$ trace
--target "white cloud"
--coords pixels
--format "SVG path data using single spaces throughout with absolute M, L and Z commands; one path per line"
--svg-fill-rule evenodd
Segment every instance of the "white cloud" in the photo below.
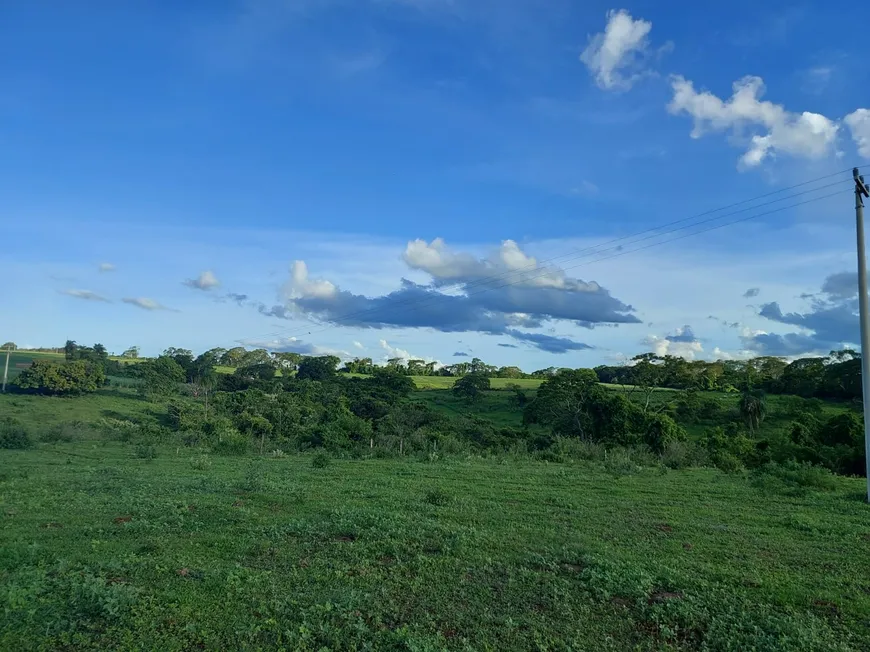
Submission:
M 855 141 L 859 154 L 863 157 L 870 158 L 870 110 L 861 108 L 844 117 L 844 121 L 851 131 L 854 142 Z
M 364 345 L 360 342 L 359 341 L 355 341 L 354 340 L 353 345 L 356 349 L 363 350 L 365 349 Z
M 580 58 L 594 77 L 598 86 L 606 90 L 628 90 L 641 75 L 642 63 L 649 55 L 649 44 L 648 37 L 653 23 L 640 19 L 634 20 L 629 12 L 623 9 L 618 11 L 612 10 L 607 14 L 608 21 L 604 31 L 593 36 Z
M 542 287 L 580 292 L 599 292 L 602 288 L 598 284 L 568 277 L 564 271 L 553 267 L 547 268 L 540 266 L 537 259 L 524 253 L 514 240 L 505 240 L 497 250 L 487 258 L 478 259 L 470 254 L 452 252 L 440 237 L 429 243 L 419 239 L 409 242 L 402 258 L 411 268 L 427 272 L 437 281 L 455 281 L 470 282 L 482 285 L 481 281 L 497 285 L 508 284 L 519 287 Z
M 748 149 L 741 158 L 742 166 L 753 167 L 780 152 L 794 156 L 817 159 L 829 155 L 835 148 L 839 127 L 838 123 L 820 114 L 809 112 L 795 113 L 787 111 L 783 106 L 761 99 L 765 90 L 763 80 L 755 76 L 746 76 L 734 83 L 732 97 L 725 102 L 708 91 L 696 92 L 692 82 L 675 75 L 672 79 L 673 98 L 667 110 L 674 115 L 685 113 L 693 118 L 694 124 L 690 137 L 699 138 L 709 131 L 715 132 L 730 131 Z M 756 131 L 746 139 L 747 132 Z
M 110 300 L 89 290 L 72 289 L 61 290 L 61 293 L 74 298 L 90 301 L 105 302 L 110 302 Z
M 416 356 L 410 353 L 409 351 L 391 346 L 386 340 L 382 339 L 379 342 L 380 347 L 385 351 L 382 361 L 386 362 L 391 359 L 399 359 L 406 363 L 410 360 L 423 360 L 428 363 L 434 361 L 436 370 L 444 366 L 442 362 L 434 358 L 423 356 Z
M 664 356 L 669 355 L 683 358 L 689 360 L 693 360 L 705 353 L 702 344 L 695 336 L 690 326 L 684 326 L 676 330 L 674 335 L 663 336 L 649 335 L 641 343 L 658 356 Z
M 335 296 L 337 289 L 334 284 L 326 280 L 318 279 L 312 280 L 308 278 L 308 271 L 306 263 L 301 260 L 295 260 L 291 266 L 291 277 L 284 287 L 284 294 L 287 299 L 298 298 L 306 298 L 329 299 Z
M 219 281 L 211 271 L 204 271 L 196 279 L 186 279 L 183 283 L 189 287 L 200 290 L 207 291 L 220 285 Z
M 123 298 L 122 302 L 147 310 L 151 311 L 164 310 L 173 312 L 177 312 L 177 311 L 162 305 L 153 299 L 147 298 Z
M 111 272 L 116 270 L 116 266 L 114 264 L 106 262 L 102 262 L 98 268 L 100 272 Z
M 250 339 L 240 340 L 239 343 L 247 347 L 260 348 L 276 352 L 290 352 L 308 356 L 314 356 L 335 355 L 343 360 L 347 360 L 353 357 L 349 352 L 344 351 L 312 344 L 295 337 L 287 337 L 264 340 L 265 339 Z

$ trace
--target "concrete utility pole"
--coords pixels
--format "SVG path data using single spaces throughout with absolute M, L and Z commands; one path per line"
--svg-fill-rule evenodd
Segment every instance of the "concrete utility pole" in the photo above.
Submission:
M 8 374 L 9 361 L 12 347 L 7 347 L 7 354 L 6 356 L 4 372 L 2 386 L 2 392 L 5 393 L 6 386 L 7 382 Z
M 859 298 L 859 308 L 861 337 L 862 383 L 865 438 L 865 449 L 867 484 L 867 499 L 870 503 L 870 307 L 868 307 L 868 288 L 863 209 L 864 205 L 863 197 L 870 197 L 870 192 L 864 181 L 864 177 L 859 174 L 858 168 L 853 168 L 853 176 L 855 183 L 855 199 L 857 242 Z

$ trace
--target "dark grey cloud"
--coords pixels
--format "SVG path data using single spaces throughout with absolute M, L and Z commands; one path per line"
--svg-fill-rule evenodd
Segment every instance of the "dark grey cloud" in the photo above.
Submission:
M 245 302 L 249 299 L 249 296 L 245 294 L 233 293 L 228 293 L 217 299 L 220 301 L 227 301 L 227 300 L 235 302 L 238 306 L 243 306 Z
M 740 328 L 741 324 L 738 322 L 731 322 L 709 314 L 708 319 L 716 321 L 727 328 L 731 328 L 735 329 Z
M 825 347 L 819 348 L 819 342 L 811 336 L 798 333 L 788 333 L 784 335 L 764 333 L 742 338 L 745 348 L 760 355 L 783 357 L 799 356 L 809 353 L 831 350 L 837 347 Z
M 686 325 L 678 329 L 674 335 L 667 335 L 665 339 L 671 342 L 693 342 L 698 341 L 690 325 Z
M 510 348 L 515 349 L 519 348 L 517 345 L 508 343 L 498 343 L 497 346 L 505 348 Z
M 514 330 L 510 330 L 505 333 L 521 341 L 528 342 L 537 348 L 550 353 L 565 353 L 569 351 L 588 350 L 594 348 L 589 345 L 571 340 L 567 338 L 554 336 L 538 333 L 526 333 Z
M 409 267 L 429 273 L 433 280 L 426 286 L 403 279 L 399 289 L 386 295 L 369 297 L 342 290 L 329 281 L 309 279 L 306 265 L 301 260 L 294 263 L 285 303 L 271 307 L 261 304 L 256 307 L 264 315 L 286 319 L 301 316 L 327 323 L 339 323 L 345 326 L 370 329 L 399 328 L 430 328 L 444 332 L 476 332 L 494 335 L 507 335 L 548 352 L 560 353 L 592 347 L 564 338 L 546 336 L 517 330 L 542 328 L 547 321 L 563 320 L 588 329 L 622 323 L 640 323 L 632 306 L 612 296 L 608 290 L 597 283 L 568 277 L 561 270 L 541 267 L 510 241 L 506 241 L 497 253 L 484 260 L 466 254 L 449 252 L 440 240 L 429 244 L 416 240 L 409 244 L 404 257 Z M 440 289 L 449 284 L 457 287 L 461 293 L 446 293 Z
M 468 353 L 459 351 L 461 352 L 455 352 L 453 355 L 453 357 L 470 357 L 470 355 Z
M 783 335 L 762 333 L 742 337 L 745 348 L 762 354 L 792 356 L 816 353 L 825 353 L 850 345 L 857 345 L 860 339 L 857 290 L 857 274 L 845 272 L 828 276 L 822 284 L 821 293 L 811 296 L 809 309 L 804 312 L 784 312 L 777 302 L 766 303 L 759 309 L 759 315 L 773 322 L 797 327 L 801 330 Z
M 745 291 L 743 295 L 744 298 L 754 298 L 758 296 L 760 292 L 760 288 L 750 288 Z
M 822 284 L 822 293 L 826 295 L 832 300 L 843 299 L 849 299 L 858 296 L 858 276 L 857 272 L 842 272 L 828 276 Z

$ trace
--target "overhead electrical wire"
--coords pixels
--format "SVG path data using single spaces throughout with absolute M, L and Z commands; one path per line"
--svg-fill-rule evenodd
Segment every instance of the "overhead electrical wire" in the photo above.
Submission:
M 843 191 L 836 192 L 720 224 L 704 229 L 622 252 L 623 247 L 667 235 L 799 197 L 845 183 L 845 179 L 799 192 L 767 202 L 750 206 L 734 211 L 700 220 L 699 218 L 812 184 L 842 174 L 848 169 L 819 177 L 745 200 L 604 242 L 596 245 L 539 261 L 527 267 L 508 270 L 468 282 L 439 286 L 439 291 L 453 287 L 466 291 L 464 296 L 471 296 L 533 280 L 554 272 L 553 267 L 542 267 L 547 263 L 564 259 L 568 261 L 613 251 L 619 252 L 614 255 L 560 268 L 563 271 L 625 255 L 703 233 L 835 196 Z M 289 338 L 296 335 L 320 333 L 340 326 L 347 320 L 388 309 L 392 311 L 404 305 L 422 306 L 441 299 L 444 295 L 440 293 L 421 298 L 413 297 L 395 302 L 388 306 L 377 306 L 340 315 L 329 319 L 330 325 L 312 330 L 305 328 L 291 331 L 283 330 L 260 335 L 256 337 L 283 336 Z M 496 286 L 490 285 L 500 278 L 521 275 L 515 280 Z M 468 289 L 485 285 L 484 289 L 468 293 Z M 682 227 L 663 231 L 667 227 L 685 223 Z M 535 276 L 526 274 L 527 270 L 541 272 Z M 621 243 L 615 246 L 600 250 L 603 246 Z

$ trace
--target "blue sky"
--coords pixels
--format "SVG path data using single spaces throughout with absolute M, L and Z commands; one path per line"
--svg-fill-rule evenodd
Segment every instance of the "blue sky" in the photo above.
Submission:
M 792 192 L 843 183 L 755 211 L 760 213 L 842 190 L 838 195 L 692 237 L 663 243 L 681 232 L 591 255 L 588 247 L 866 163 L 870 171 L 869 71 L 866 45 L 843 37 L 843 15 L 862 21 L 853 4 L 731 2 L 727 5 L 501 0 L 237 0 L 232 2 L 16 3 L 0 9 L 0 218 L 3 229 L 0 339 L 33 346 L 100 341 L 116 352 L 135 344 L 151 355 L 170 345 L 201 349 L 245 343 L 279 349 L 386 357 L 411 355 L 451 363 L 460 352 L 529 369 L 613 362 L 646 350 L 702 358 L 810 354 L 853 342 L 857 332 L 853 219 L 847 172 Z

